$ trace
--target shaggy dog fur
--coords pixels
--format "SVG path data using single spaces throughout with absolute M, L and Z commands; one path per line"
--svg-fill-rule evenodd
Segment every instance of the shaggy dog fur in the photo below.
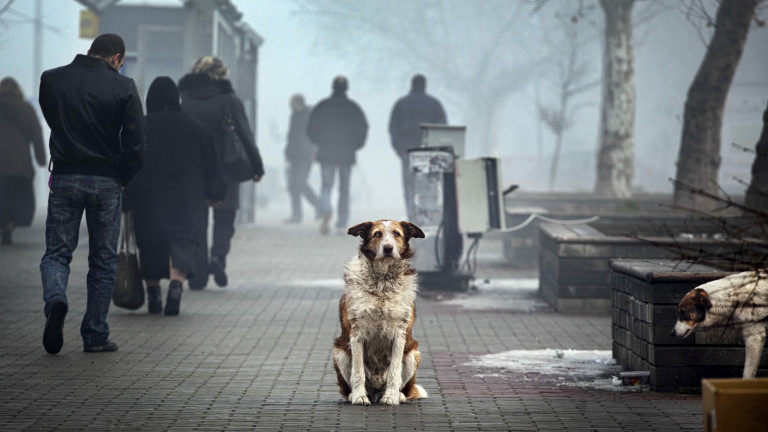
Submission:
M 339 311 L 342 335 L 334 340 L 333 360 L 340 392 L 354 405 L 368 405 L 379 402 L 388 405 L 397 405 L 411 399 L 427 398 L 427 393 L 416 381 L 416 374 L 420 361 L 418 346 L 411 333 L 415 318 L 415 297 L 417 289 L 417 275 L 410 265 L 410 259 L 413 255 L 408 242 L 412 238 L 425 238 L 422 230 L 412 223 L 383 220 L 375 222 L 366 222 L 349 228 L 348 234 L 362 239 L 358 255 L 347 263 L 344 276 L 345 291 L 340 301 Z

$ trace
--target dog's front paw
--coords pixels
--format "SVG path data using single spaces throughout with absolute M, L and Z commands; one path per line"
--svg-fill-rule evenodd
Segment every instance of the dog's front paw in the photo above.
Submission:
M 405 401 L 405 398 L 403 394 L 397 390 L 393 391 L 387 390 L 381 400 L 381 403 L 387 405 L 397 405 Z
M 365 393 L 362 393 L 352 392 L 349 397 L 349 401 L 354 405 L 361 405 L 368 406 L 371 404 L 368 398 Z

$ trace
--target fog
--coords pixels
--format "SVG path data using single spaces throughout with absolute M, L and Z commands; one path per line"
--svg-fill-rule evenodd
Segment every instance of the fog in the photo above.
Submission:
M 259 51 L 257 142 L 268 170 L 258 196 L 269 205 L 286 205 L 283 151 L 290 113 L 288 103 L 291 94 L 302 93 L 311 105 L 330 94 L 332 77 L 341 74 L 348 76 L 350 87 L 347 95 L 363 108 L 369 124 L 368 138 L 353 172 L 352 206 L 388 204 L 387 208 L 402 208 L 399 162 L 390 144 L 387 129 L 390 111 L 395 100 L 408 92 L 410 77 L 417 72 L 427 73 L 427 91 L 443 101 L 451 125 L 467 125 L 468 155 L 479 156 L 477 131 L 467 113 L 473 111 L 451 91 L 458 83 L 446 83 L 406 60 L 386 52 L 387 71 L 371 72 L 372 48 L 379 44 L 351 43 L 346 57 L 318 42 L 319 27 L 304 15 L 295 13 L 296 3 L 276 0 L 231 0 L 246 22 L 265 40 Z M 686 93 L 705 52 L 706 45 L 696 27 L 681 14 L 678 0 L 658 1 L 660 12 L 634 30 L 635 76 L 637 96 L 634 188 L 638 191 L 671 193 L 672 187 L 667 178 L 674 177 Z M 0 55 L 4 59 L 0 75 L 16 77 L 28 98 L 35 98 L 40 71 L 69 63 L 77 53 L 85 53 L 91 41 L 78 38 L 79 11 L 84 8 L 74 0 L 45 1 L 41 19 L 42 47 L 39 70 L 34 70 L 34 1 L 16 0 L 0 18 Z M 545 83 L 530 76 L 521 90 L 514 92 L 494 117 L 492 129 L 498 142 L 492 155 L 501 157 L 505 184 L 519 184 L 522 191 L 545 191 L 555 137 L 540 125 L 536 108 L 537 97 L 547 104 L 555 97 Z M 732 142 L 753 149 L 759 136 L 768 94 L 767 28 L 753 25 L 727 101 L 722 138 L 721 185 L 732 193 L 744 191 L 731 177 L 737 176 L 748 182 L 753 155 L 731 146 Z M 574 100 L 580 107 L 565 135 L 555 191 L 590 191 L 594 184 L 601 88 L 597 85 Z M 590 67 L 590 73 L 600 79 L 602 12 L 590 2 L 584 2 L 594 8 L 583 18 L 586 31 L 593 39 L 582 47 L 579 55 Z M 532 31 L 538 31 L 533 24 L 551 26 L 557 10 L 578 3 L 566 0 L 552 0 L 528 19 Z M 539 47 L 509 46 L 503 55 L 523 57 Z M 461 22 L 456 29 L 464 34 L 481 33 L 482 23 Z M 151 4 L 182 4 L 178 0 L 120 2 Z M 464 82 L 459 85 L 480 90 L 488 82 Z M 342 26 L 333 29 L 338 39 L 344 39 L 347 29 Z M 37 181 L 43 187 L 45 174 L 41 171 Z M 544 75 L 550 65 L 533 74 Z M 316 184 L 320 173 L 311 174 Z

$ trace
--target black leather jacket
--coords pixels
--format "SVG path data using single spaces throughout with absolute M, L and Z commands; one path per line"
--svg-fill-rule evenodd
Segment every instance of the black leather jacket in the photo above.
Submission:
M 140 98 L 134 80 L 118 73 L 103 59 L 78 54 L 71 64 L 46 71 L 42 74 L 39 92 L 39 103 L 44 116 L 51 130 L 49 144 L 54 173 L 101 175 L 118 178 L 125 186 L 142 167 L 145 150 L 144 116 Z

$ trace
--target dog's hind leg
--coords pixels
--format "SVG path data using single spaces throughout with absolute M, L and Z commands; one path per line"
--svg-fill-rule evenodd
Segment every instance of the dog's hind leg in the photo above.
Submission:
M 421 385 L 416 384 L 416 373 L 421 360 L 420 352 L 417 350 L 413 350 L 406 354 L 403 360 L 402 379 L 403 385 L 401 390 L 401 394 L 405 400 L 427 398 L 428 395 Z
M 342 396 L 348 397 L 351 392 L 350 384 L 351 364 L 350 358 L 346 351 L 334 347 L 333 354 L 333 365 L 337 375 L 337 383 L 339 387 L 339 391 Z
M 765 323 L 759 322 L 747 325 L 742 328 L 742 332 L 745 342 L 745 362 L 743 374 L 743 378 L 747 379 L 755 377 L 765 343 L 766 338 Z

